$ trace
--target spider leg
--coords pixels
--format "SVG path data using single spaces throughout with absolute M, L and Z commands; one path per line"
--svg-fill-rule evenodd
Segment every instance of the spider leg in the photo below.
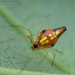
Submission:
M 1 42 L 0 43 L 0 44 L 5 43 L 11 41 L 22 39 L 29 38 L 31 42 L 31 44 L 33 44 L 32 40 L 30 36 L 26 36 L 26 37 L 14 38 Z M 31 35 L 34 36 L 34 35 L 35 34 Z
M 61 53 L 62 53 L 62 52 L 54 49 L 54 51 Z
M 42 25 L 45 20 L 50 14 L 50 12 L 43 20 L 39 27 L 37 34 L 35 39 L 37 40 L 38 35 Z
M 29 31 L 32 42 L 33 44 L 33 37 L 31 36 L 33 36 L 30 30 L 19 25 L 13 26 L 14 25 L 10 25 L 10 27 L 20 27 L 24 29 Z
M 52 48 L 53 47 L 50 47 L 54 55 L 53 60 L 51 66 L 52 68 L 54 60 L 56 55 L 55 54 Z
M 46 50 L 42 50 L 46 52 L 46 54 L 44 58 L 43 58 L 39 64 L 45 59 L 48 53 Z
M 20 75 L 25 68 L 28 63 L 41 51 L 39 49 L 35 54 L 30 57 L 26 62 L 19 73 L 17 74 Z

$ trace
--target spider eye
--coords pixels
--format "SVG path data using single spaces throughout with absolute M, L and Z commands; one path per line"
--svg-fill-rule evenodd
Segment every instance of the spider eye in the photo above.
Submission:
M 36 48 L 39 46 L 36 44 L 34 44 L 33 47 Z

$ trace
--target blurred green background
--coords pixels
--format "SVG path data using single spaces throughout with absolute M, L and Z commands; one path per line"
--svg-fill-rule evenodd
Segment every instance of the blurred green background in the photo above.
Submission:
M 44 17 L 49 13 L 50 13 L 50 15 L 45 21 L 42 26 L 41 30 L 48 28 L 52 29 L 64 26 L 66 26 L 67 30 L 60 38 L 57 43 L 53 48 L 63 52 L 62 54 L 55 52 L 56 56 L 55 61 L 53 66 L 51 68 L 51 62 L 53 57 L 53 53 L 49 50 L 48 49 L 48 54 L 47 59 L 45 59 L 40 65 L 39 63 L 43 58 L 44 57 L 44 53 L 42 52 L 40 53 L 32 60 L 30 62 L 26 67 L 25 70 L 31 71 L 42 72 L 57 74 L 75 74 L 75 41 L 75 33 L 74 35 L 75 29 L 75 0 L 0 0 L 0 40 L 1 42 L 7 40 L 11 38 L 15 38 L 22 37 L 30 34 L 29 33 L 29 32 L 21 28 L 14 28 L 9 26 L 12 25 L 20 25 L 26 28 L 30 29 L 33 34 L 35 33 L 36 34 L 38 30 L 39 26 L 41 23 Z M 2 67 L 18 69 L 21 69 L 25 63 L 27 59 L 31 57 L 36 51 L 32 51 L 31 49 L 31 45 L 30 41 L 27 40 L 29 39 L 24 39 L 22 40 L 18 40 L 6 43 L 0 44 L 0 66 Z

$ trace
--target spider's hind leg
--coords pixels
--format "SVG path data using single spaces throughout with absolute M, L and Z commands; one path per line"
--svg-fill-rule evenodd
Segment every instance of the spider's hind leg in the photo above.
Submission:
M 46 54 L 44 58 L 43 58 L 39 64 L 45 59 L 48 53 L 46 50 L 42 50 L 46 52 Z
M 50 47 L 54 55 L 51 66 L 52 68 L 54 60 L 56 55 L 55 54 L 53 49 L 51 48 L 53 47 Z

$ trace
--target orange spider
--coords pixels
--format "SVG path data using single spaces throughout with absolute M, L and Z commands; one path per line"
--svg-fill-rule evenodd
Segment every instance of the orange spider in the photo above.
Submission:
M 59 38 L 66 31 L 66 27 L 64 26 L 63 27 L 57 28 L 56 29 L 46 29 L 42 31 L 39 33 L 39 31 L 43 23 L 45 20 L 50 15 L 49 14 L 44 18 L 39 28 L 39 29 L 36 36 L 36 41 L 35 42 L 33 41 L 33 37 L 35 34 L 32 34 L 31 31 L 29 29 L 27 29 L 19 25 L 16 26 L 13 26 L 11 25 L 11 27 L 20 27 L 29 31 L 30 34 L 30 36 L 22 37 L 21 38 L 14 38 L 0 43 L 4 43 L 9 41 L 18 40 L 19 39 L 29 38 L 31 42 L 32 45 L 32 47 L 31 47 L 33 50 L 37 50 L 37 52 L 35 54 L 31 56 L 31 58 L 30 59 L 28 59 L 28 61 L 25 63 L 25 65 L 23 66 L 22 70 L 26 67 L 27 64 L 29 63 L 29 62 L 32 58 L 34 58 L 36 54 L 38 54 L 39 51 L 41 50 L 45 51 L 46 53 L 45 57 L 43 59 L 40 63 L 46 58 L 47 55 L 47 51 L 43 49 L 46 49 L 46 48 L 51 48 L 52 51 L 54 55 L 54 58 L 53 59 L 51 67 L 53 65 L 54 59 L 55 58 L 55 54 L 54 51 L 57 51 L 57 52 L 62 53 L 56 50 L 52 49 L 53 46 L 55 45 Z M 39 33 L 39 34 L 38 34 Z

